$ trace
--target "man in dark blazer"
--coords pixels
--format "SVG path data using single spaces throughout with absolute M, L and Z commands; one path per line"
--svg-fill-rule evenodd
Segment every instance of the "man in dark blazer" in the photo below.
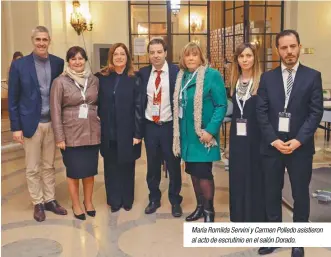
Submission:
M 323 112 L 323 105 L 321 73 L 299 63 L 299 58 L 301 46 L 298 33 L 293 30 L 286 30 L 279 33 L 276 38 L 276 47 L 281 60 L 281 65 L 275 69 L 264 73 L 261 77 L 258 93 L 257 116 L 262 135 L 261 152 L 263 156 L 262 164 L 264 170 L 267 222 L 282 222 L 282 209 L 281 204 L 285 167 L 290 179 L 294 203 L 293 222 L 308 222 L 310 209 L 309 186 L 311 180 L 313 156 L 315 152 L 314 143 L 314 134 L 321 120 Z M 296 247 L 292 249 L 292 257 L 304 257 L 304 249 Z M 258 250 L 261 255 L 273 252 L 275 248 L 263 247 Z
M 64 65 L 64 61 L 60 58 L 48 53 L 48 48 L 51 40 L 47 28 L 42 26 L 37 26 L 32 32 L 31 38 L 34 49 L 32 53 L 13 62 L 10 69 L 9 78 L 9 95 L 8 93 L 10 122 L 14 140 L 24 145 L 26 166 L 26 174 L 28 189 L 34 205 L 34 219 L 40 222 L 45 220 L 45 209 L 60 215 L 66 215 L 67 211 L 62 207 L 58 203 L 55 199 L 55 172 L 54 168 L 55 150 L 55 143 L 53 131 L 51 125 L 49 101 L 50 88 L 53 80 L 62 73 Z
M 181 176 L 180 159 L 175 157 L 172 152 L 173 130 L 173 95 L 175 87 L 176 79 L 179 68 L 175 65 L 169 63 L 165 60 L 167 53 L 166 43 L 160 38 L 154 38 L 149 43 L 147 48 L 149 55 L 151 65 L 140 69 L 138 75 L 141 79 L 146 96 L 145 111 L 145 129 L 144 140 L 146 148 L 147 160 L 147 183 L 150 191 L 149 198 L 149 203 L 145 210 L 146 214 L 154 213 L 160 206 L 161 192 L 159 188 L 161 177 L 161 158 L 166 162 L 169 173 L 169 188 L 168 195 L 172 208 L 172 215 L 179 218 L 182 214 L 182 210 L 180 205 L 182 200 L 182 196 L 180 196 L 181 186 Z

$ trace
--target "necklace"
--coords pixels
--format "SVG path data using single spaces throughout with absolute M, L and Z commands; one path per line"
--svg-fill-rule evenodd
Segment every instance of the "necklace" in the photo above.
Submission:
M 237 89 L 237 93 L 240 99 L 242 99 L 245 95 L 248 88 L 249 82 L 249 80 L 244 82 L 242 79 L 242 77 L 239 78 L 239 83 Z

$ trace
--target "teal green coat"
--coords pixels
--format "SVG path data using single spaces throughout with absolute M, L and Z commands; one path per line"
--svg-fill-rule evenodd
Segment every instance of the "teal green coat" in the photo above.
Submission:
M 211 68 L 207 68 L 205 73 L 203 93 L 202 127 L 206 131 L 214 136 L 218 144 L 216 147 L 211 147 L 209 151 L 200 141 L 194 129 L 194 98 L 196 86 L 196 76 L 189 84 L 183 96 L 183 100 L 185 103 L 183 106 L 183 118 L 179 119 L 180 129 L 181 155 L 182 159 L 187 162 L 211 162 L 220 160 L 220 128 L 227 109 L 227 102 L 226 93 L 223 80 L 220 73 L 216 70 Z M 188 71 L 185 71 L 182 82 L 182 89 L 188 80 L 189 79 L 184 79 L 191 75 Z

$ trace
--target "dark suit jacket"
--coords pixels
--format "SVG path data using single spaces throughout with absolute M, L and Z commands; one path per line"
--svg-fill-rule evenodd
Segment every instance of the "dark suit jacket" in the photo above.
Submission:
M 275 155 L 279 154 L 278 150 L 270 145 L 275 139 L 280 139 L 285 142 L 296 138 L 302 145 L 292 154 L 299 155 L 312 155 L 315 153 L 314 142 L 314 134 L 321 120 L 323 113 L 323 103 L 322 88 L 321 73 L 313 69 L 307 67 L 300 64 L 297 71 L 289 101 L 287 112 L 291 113 L 290 128 L 290 133 L 282 133 L 278 132 L 279 113 L 284 111 L 285 95 L 281 67 L 275 69 L 264 73 L 261 77 L 258 93 L 257 106 L 257 117 L 262 134 L 261 153 L 265 155 Z
M 9 112 L 11 124 L 11 131 L 18 131 L 22 130 L 24 137 L 30 138 L 34 135 L 41 117 L 41 108 L 42 104 L 40 88 L 37 76 L 33 55 L 31 54 L 13 62 L 10 69 L 8 86 L 8 98 Z M 63 72 L 64 60 L 51 54 L 49 55 L 51 68 L 51 82 Z
M 173 96 L 175 88 L 176 81 L 178 70 L 179 72 L 179 67 L 176 65 L 172 64 L 168 62 L 169 70 L 169 88 L 171 109 L 173 113 Z M 147 89 L 148 83 L 152 69 L 152 65 L 150 65 L 140 69 L 137 75 L 141 78 L 144 92 L 145 93 L 144 104 L 144 110 L 146 109 L 147 105 L 147 99 L 148 101 L 147 94 Z
M 143 94 L 140 79 L 135 76 L 129 77 L 125 70 L 119 81 L 116 91 L 115 98 L 112 96 L 116 79 L 116 73 L 112 72 L 107 77 L 100 74 L 96 75 L 99 79 L 99 103 L 98 112 L 101 123 L 101 144 L 100 151 L 102 156 L 105 156 L 105 151 L 109 150 L 110 142 L 111 120 L 113 120 L 111 116 L 111 101 L 115 101 L 115 116 L 117 137 L 116 138 L 117 144 L 118 162 L 130 162 L 139 158 L 141 154 L 141 143 L 137 145 L 133 146 L 133 138 L 142 139 L 143 136 L 142 125 L 144 117 L 143 100 Z

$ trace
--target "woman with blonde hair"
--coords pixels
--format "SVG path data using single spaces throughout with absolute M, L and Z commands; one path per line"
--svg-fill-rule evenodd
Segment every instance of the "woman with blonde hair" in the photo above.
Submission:
M 223 80 L 219 72 L 209 67 L 199 45 L 195 43 L 191 42 L 184 47 L 180 60 L 180 70 L 177 77 L 176 85 L 174 95 L 174 130 L 173 151 L 176 156 L 180 156 L 185 162 L 185 170 L 191 177 L 197 202 L 197 206 L 193 213 L 186 217 L 186 221 L 195 221 L 204 216 L 204 222 L 214 222 L 214 218 L 215 214 L 213 205 L 214 193 L 214 181 L 212 171 L 212 162 L 220 160 L 219 133 L 221 125 L 227 109 L 227 102 L 225 89 Z
M 260 222 L 264 221 L 263 176 L 260 161 L 261 159 L 259 148 L 261 136 L 256 117 L 256 107 L 257 93 L 261 73 L 258 52 L 255 46 L 250 43 L 243 43 L 237 46 L 234 56 L 234 60 L 232 64 L 232 72 L 230 81 L 232 100 L 234 105 L 230 132 L 229 176 L 230 198 L 230 220 L 233 222 Z
M 135 75 L 131 57 L 127 48 L 123 43 L 115 43 L 109 50 L 107 66 L 98 74 L 100 84 L 99 95 L 99 107 L 98 111 L 101 122 L 101 143 L 100 152 L 104 159 L 104 174 L 107 200 L 112 212 L 117 212 L 122 207 L 127 211 L 131 210 L 133 204 L 134 198 L 135 162 L 141 155 L 142 124 L 143 122 L 143 96 L 139 79 Z

